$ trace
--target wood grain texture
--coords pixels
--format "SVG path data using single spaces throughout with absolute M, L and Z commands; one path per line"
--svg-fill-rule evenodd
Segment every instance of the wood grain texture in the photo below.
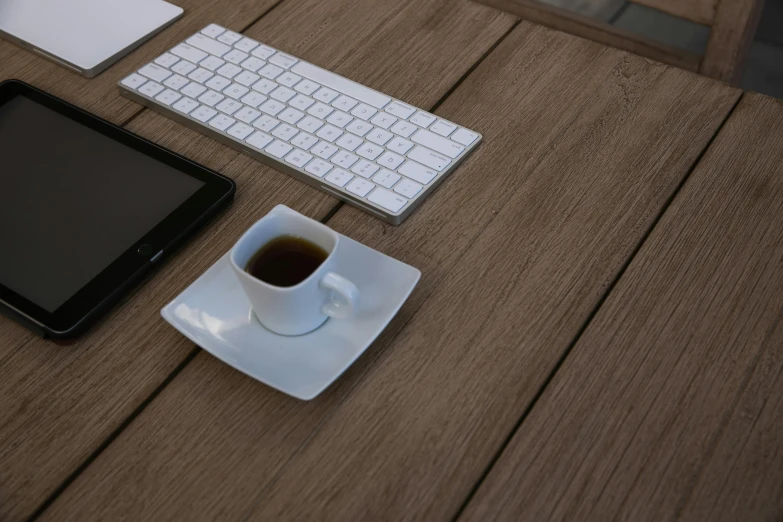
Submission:
M 120 124 L 142 110 L 141 106 L 119 95 L 117 82 L 177 43 L 210 23 L 218 23 L 234 30 L 241 31 L 274 5 L 277 0 L 232 0 L 230 6 L 223 2 L 209 2 L 202 0 L 177 0 L 175 4 L 186 10 L 182 18 L 122 59 L 95 78 L 87 79 L 72 71 L 6 41 L 0 40 L 0 81 L 11 78 L 20 79 L 108 120 L 116 124 Z
M 211 360 L 197 357 L 44 514 L 49 520 L 113 519 L 131 511 L 140 518 L 204 518 L 248 516 L 252 519 L 442 519 L 453 515 L 528 403 L 739 95 L 736 90 L 580 39 L 524 23 L 515 29 L 441 106 L 438 113 L 484 133 L 485 142 L 404 225 L 394 228 L 346 206 L 329 222 L 336 230 L 423 269 L 421 284 L 389 329 L 338 383 L 313 402 L 303 403 L 287 398 Z
M 43 518 L 81 520 L 99 518 L 167 519 L 238 518 L 251 506 L 255 494 L 317 426 L 330 409 L 322 403 L 302 404 L 240 374 L 202 351 L 132 425 L 147 429 L 152 427 L 145 419 L 164 423 L 143 434 L 144 444 L 120 455 L 132 458 L 111 469 L 95 466 L 101 487 L 89 486 L 91 500 L 87 500 L 79 484 L 90 484 L 95 475 L 78 480 Z M 418 105 L 431 106 L 446 93 L 496 41 L 513 26 L 513 17 L 465 1 L 433 0 L 400 3 L 388 0 L 327 2 L 286 1 L 245 33 Z M 231 162 L 222 170 L 232 176 L 242 172 L 237 204 L 209 236 L 195 239 L 191 256 L 178 256 L 172 263 L 179 271 L 189 264 L 187 275 L 176 273 L 165 284 L 166 295 L 144 305 L 144 315 L 128 319 L 122 326 L 128 330 L 149 330 L 150 343 L 139 347 L 136 335 L 127 330 L 120 342 L 137 358 L 139 348 L 152 352 L 145 362 L 131 365 L 135 378 L 126 373 L 112 374 L 122 387 L 140 396 L 150 391 L 142 386 L 144 379 L 155 380 L 190 351 L 192 345 L 157 317 L 158 309 L 228 248 L 238 233 L 261 215 L 258 209 L 274 202 L 294 202 L 307 214 L 320 218 L 336 201 L 324 195 L 150 112 L 133 121 L 147 136 L 180 150 L 197 161 L 209 160 L 215 165 Z M 114 461 L 114 447 L 126 447 L 123 434 L 96 463 Z M 120 393 L 119 386 L 80 392 L 110 398 Z M 237 408 L 226 407 L 225 400 L 238 394 L 244 399 L 233 400 Z M 220 412 L 225 414 L 224 421 L 202 420 Z M 29 462 L 29 456 L 19 451 L 19 462 Z M 139 293 L 160 292 L 161 288 L 145 288 Z M 375 221 L 363 212 L 358 219 Z M 356 27 L 356 31 L 346 33 L 345 27 Z M 175 432 L 182 433 L 187 440 L 179 439 Z
M 719 3 L 736 2 L 736 0 L 629 0 L 633 3 L 643 5 L 701 24 L 711 26 L 715 18 L 717 8 Z
M 722 0 L 719 4 L 703 60 L 699 72 L 706 75 L 738 86 L 744 72 L 746 60 L 758 26 L 763 8 L 764 0 Z
M 468 506 L 461 520 L 677 520 L 744 521 L 780 520 L 783 516 L 783 298 L 783 147 L 783 102 L 753 94 L 746 95 L 611 293 Z
M 551 6 L 535 0 L 475 0 L 487 5 L 496 8 L 532 22 L 635 54 L 673 66 L 692 71 L 698 71 L 701 61 L 700 56 L 672 46 L 644 38 L 632 32 L 617 28 L 609 24 L 591 19 L 572 13 L 567 10 Z

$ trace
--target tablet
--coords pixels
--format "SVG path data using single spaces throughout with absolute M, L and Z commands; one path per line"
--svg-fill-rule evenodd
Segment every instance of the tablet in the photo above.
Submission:
M 235 184 L 231 180 L 24 83 L 12 80 L 0 83 L 0 310 L 39 333 L 57 337 L 72 337 L 83 330 L 191 232 L 234 198 Z

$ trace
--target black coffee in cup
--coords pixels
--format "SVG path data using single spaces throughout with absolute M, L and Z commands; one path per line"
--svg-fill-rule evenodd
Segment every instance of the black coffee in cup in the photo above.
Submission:
M 253 255 L 245 268 L 246 272 L 260 280 L 272 285 L 283 287 L 293 286 L 303 281 L 314 272 L 328 256 L 327 252 L 319 246 L 300 237 L 285 235 L 274 239 L 265 244 Z

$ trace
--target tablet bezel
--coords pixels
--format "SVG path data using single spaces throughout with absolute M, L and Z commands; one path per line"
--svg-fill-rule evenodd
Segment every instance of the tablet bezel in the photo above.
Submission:
M 18 319 L 31 322 L 34 330 L 56 337 L 70 337 L 80 332 L 155 263 L 177 245 L 186 235 L 233 199 L 236 185 L 232 180 L 87 112 L 18 80 L 0 82 L 0 107 L 16 96 L 23 96 L 60 114 L 204 183 L 201 188 L 154 227 L 138 241 L 129 246 L 125 252 L 52 313 L 0 284 L 0 302 Z M 13 226 L 12 222 L 2 226 Z

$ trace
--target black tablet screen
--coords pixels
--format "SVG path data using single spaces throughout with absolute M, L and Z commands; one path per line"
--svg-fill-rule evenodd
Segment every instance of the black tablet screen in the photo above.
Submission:
M 17 96 L 0 107 L 0 283 L 48 311 L 52 313 L 197 191 L 204 183 L 51 110 L 23 96 Z

